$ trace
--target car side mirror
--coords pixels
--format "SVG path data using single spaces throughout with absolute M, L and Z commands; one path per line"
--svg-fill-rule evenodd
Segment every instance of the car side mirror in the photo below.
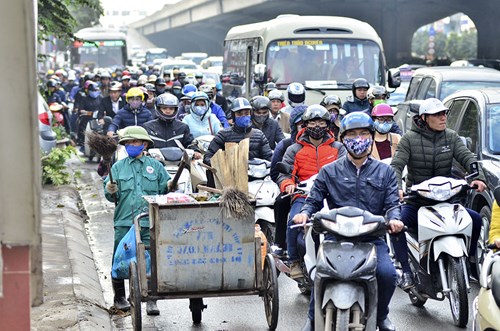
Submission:
M 265 64 L 256 64 L 254 67 L 254 81 L 259 84 L 261 84 L 265 83 L 266 79 L 266 71 L 267 69 Z
M 400 86 L 401 84 L 400 70 L 396 68 L 392 68 L 388 70 L 388 86 L 391 88 L 396 88 Z

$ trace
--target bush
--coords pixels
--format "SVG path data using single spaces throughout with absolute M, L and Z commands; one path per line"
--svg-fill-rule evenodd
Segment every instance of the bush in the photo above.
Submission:
M 66 170 L 65 162 L 70 159 L 73 154 L 77 156 L 77 150 L 72 146 L 67 146 L 64 148 L 56 148 L 52 149 L 50 153 L 46 155 L 41 158 L 42 164 L 42 184 L 47 184 L 62 185 L 71 183 L 70 174 Z

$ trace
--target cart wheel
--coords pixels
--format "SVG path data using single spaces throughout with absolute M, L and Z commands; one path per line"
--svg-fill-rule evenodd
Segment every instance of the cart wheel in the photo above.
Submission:
M 202 313 L 203 309 L 207 308 L 207 306 L 203 304 L 203 298 L 190 298 L 190 306 L 189 306 L 192 313 L 192 320 L 194 324 L 198 324 L 201 323 L 202 317 Z
M 276 329 L 278 321 L 279 307 L 278 282 L 276 269 L 274 259 L 271 254 L 267 254 L 265 261 L 263 272 L 263 297 L 265 309 L 266 317 L 269 329 L 274 330 Z
M 130 274 L 129 281 L 130 295 L 129 299 L 131 307 L 130 309 L 132 318 L 133 331 L 137 331 L 142 330 L 141 302 L 141 295 L 138 275 L 137 266 L 135 262 L 131 262 L 129 268 Z

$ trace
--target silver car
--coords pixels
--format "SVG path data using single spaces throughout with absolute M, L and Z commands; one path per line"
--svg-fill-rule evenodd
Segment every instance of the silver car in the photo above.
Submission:
M 53 115 L 49 109 L 47 104 L 44 99 L 40 93 L 38 93 L 38 102 L 37 106 L 38 110 L 38 116 L 39 138 L 40 150 L 45 154 L 49 153 L 56 145 L 56 134 L 52 128 L 52 119 Z

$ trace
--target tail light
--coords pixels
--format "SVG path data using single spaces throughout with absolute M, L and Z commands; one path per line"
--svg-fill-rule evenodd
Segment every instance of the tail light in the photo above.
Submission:
M 50 120 L 50 118 L 47 112 L 44 112 L 40 114 L 39 113 L 38 117 L 40 121 L 41 122 L 46 125 L 50 126 L 51 125 Z

